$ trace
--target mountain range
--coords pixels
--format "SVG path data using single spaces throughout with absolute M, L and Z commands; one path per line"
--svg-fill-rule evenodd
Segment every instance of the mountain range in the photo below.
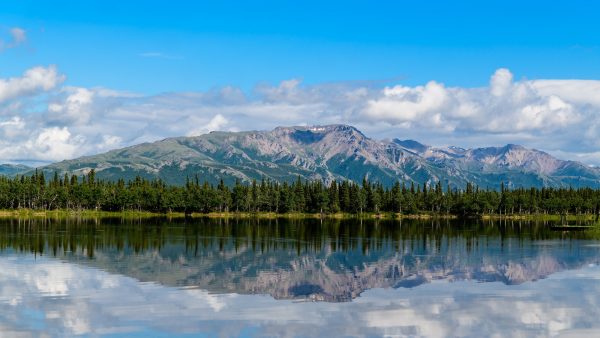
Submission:
M 266 179 L 282 182 L 296 180 L 298 176 L 304 179 L 329 181 L 336 180 L 349 180 L 360 182 L 364 178 L 390 185 L 398 181 L 419 184 L 433 184 L 439 181 L 445 186 L 464 187 L 468 181 L 484 188 L 498 189 L 502 181 L 509 187 L 600 187 L 600 170 L 578 162 L 560 160 L 542 151 L 511 144 L 500 147 L 491 147 L 467 149 L 456 147 L 432 147 L 413 140 L 377 140 L 366 136 L 356 128 L 346 125 L 326 125 L 322 126 L 279 127 L 270 131 L 214 132 L 198 136 L 169 138 L 151 143 L 145 143 L 96 155 L 58 162 L 39 168 L 48 174 L 63 173 L 82 175 L 95 168 L 98 178 L 113 180 L 121 178 L 131 179 L 138 175 L 147 178 L 160 178 L 169 184 L 183 184 L 189 178 L 198 176 L 200 180 L 215 183 L 222 179 L 228 184 L 232 184 L 237 180 L 244 182 Z

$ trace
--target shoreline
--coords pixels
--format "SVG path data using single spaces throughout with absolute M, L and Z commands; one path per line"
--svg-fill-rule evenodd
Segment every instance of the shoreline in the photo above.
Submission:
M 288 219 L 381 219 L 388 220 L 411 219 L 419 220 L 436 219 L 510 220 L 529 221 L 559 221 L 563 218 L 567 221 L 596 221 L 596 215 L 588 214 L 562 216 L 558 214 L 518 214 L 510 215 L 490 214 L 461 216 L 452 214 L 432 214 L 428 213 L 412 214 L 386 213 L 364 213 L 360 214 L 346 213 L 301 213 L 247 212 L 218 212 L 186 214 L 182 212 L 172 212 L 124 211 L 69 210 L 46 210 L 17 209 L 13 210 L 0 210 L 0 218 L 154 218 L 158 217 L 175 218 L 210 218 L 275 219 L 279 218 Z

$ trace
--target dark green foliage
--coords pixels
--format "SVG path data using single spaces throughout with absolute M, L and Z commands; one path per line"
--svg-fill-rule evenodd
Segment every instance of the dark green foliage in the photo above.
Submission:
M 243 184 L 237 181 L 231 187 L 222 180 L 215 185 L 201 180 L 198 176 L 187 178 L 185 186 L 170 186 L 159 179 L 149 180 L 138 176 L 127 182 L 122 179 L 115 181 L 98 180 L 93 170 L 83 177 L 54 175 L 48 180 L 41 171 L 32 175 L 12 178 L 0 177 L 0 209 L 14 209 L 25 208 L 43 210 L 61 209 L 82 210 L 123 211 L 129 210 L 159 212 L 275 212 L 332 213 L 395 212 L 405 214 L 427 213 L 432 214 L 453 214 L 462 216 L 486 214 L 589 214 L 598 215 L 600 211 L 600 190 L 588 188 L 538 188 L 508 190 L 503 184 L 499 190 L 483 189 L 468 183 L 464 190 L 444 188 L 440 182 L 425 186 L 412 185 L 408 188 L 399 182 L 388 188 L 379 182 L 373 183 L 364 178 L 360 185 L 348 181 L 336 182 L 327 185 L 320 181 L 304 181 L 299 177 L 291 184 L 286 182 L 282 184 L 268 180 L 254 181 L 250 184 Z

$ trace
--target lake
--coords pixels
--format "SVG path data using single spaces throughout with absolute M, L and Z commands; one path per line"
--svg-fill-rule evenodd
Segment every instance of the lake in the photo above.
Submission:
M 472 220 L 427 220 L 377 221 L 346 220 L 158 219 L 135 220 L 111 219 L 0 219 L 0 336 L 19 336 L 193 337 L 200 336 L 414 336 L 437 337 L 460 336 L 600 336 L 600 237 L 587 231 L 557 231 L 542 223 L 510 221 L 497 222 Z

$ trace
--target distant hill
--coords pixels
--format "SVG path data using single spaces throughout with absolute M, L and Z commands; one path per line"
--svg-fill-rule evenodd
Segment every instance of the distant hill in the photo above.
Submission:
M 25 165 L 17 164 L 0 164 L 0 175 L 7 176 L 14 176 L 16 175 L 25 173 L 34 169 L 30 167 Z
M 170 138 L 152 143 L 146 143 L 91 156 L 59 162 L 40 168 L 50 175 L 54 172 L 84 174 L 94 168 L 99 178 L 114 180 L 121 178 L 131 179 L 138 175 L 148 178 L 160 178 L 171 184 L 184 184 L 188 176 L 192 178 L 198 175 L 200 180 L 215 183 L 222 179 L 230 185 L 237 179 L 247 182 L 264 178 L 279 181 L 293 181 L 299 176 L 305 179 L 330 181 L 347 179 L 360 182 L 364 177 L 390 185 L 397 181 L 422 184 L 430 184 L 440 181 L 445 185 L 464 187 L 468 181 L 485 188 L 498 188 L 503 181 L 510 187 L 540 187 L 547 186 L 600 187 L 600 170 L 577 162 L 559 160 L 544 152 L 515 145 L 469 149 L 454 147 L 436 148 L 411 140 L 380 141 L 367 137 L 354 127 L 346 125 L 327 125 L 308 127 L 279 127 L 269 131 L 223 132 L 212 132 L 201 136 Z

